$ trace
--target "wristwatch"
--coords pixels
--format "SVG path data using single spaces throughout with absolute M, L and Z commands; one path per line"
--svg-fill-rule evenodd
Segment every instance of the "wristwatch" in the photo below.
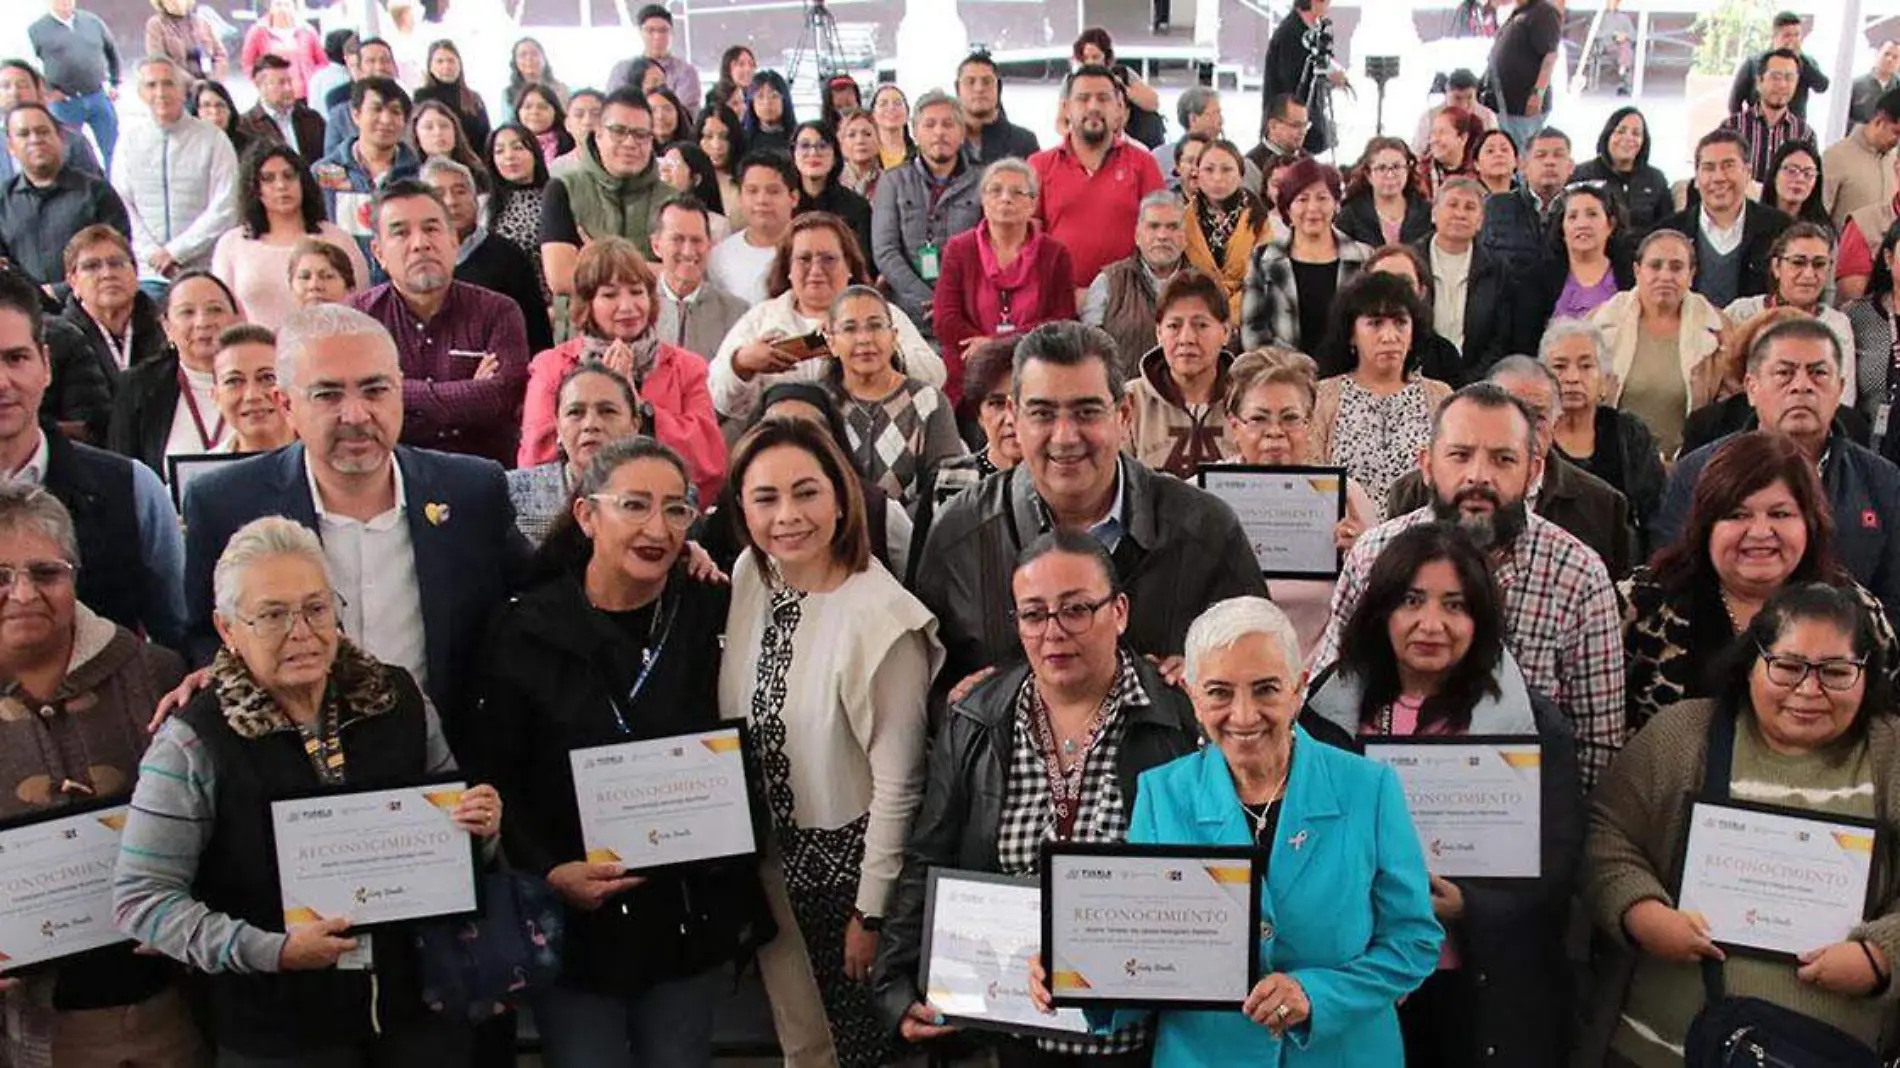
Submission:
M 881 929 L 883 922 L 881 917 L 868 916 L 854 906 L 851 913 L 852 918 L 856 920 L 862 929 L 870 933 L 878 933 Z

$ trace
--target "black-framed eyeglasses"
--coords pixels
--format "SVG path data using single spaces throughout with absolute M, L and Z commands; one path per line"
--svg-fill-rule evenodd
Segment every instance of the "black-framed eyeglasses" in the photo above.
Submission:
M 1818 661 L 1774 652 L 1758 646 L 1768 681 L 1775 685 L 1791 689 L 1798 689 L 1812 673 L 1823 689 L 1834 692 L 1850 691 L 1859 681 L 1866 665 L 1865 659 L 1832 658 Z
M 1106 596 L 1093 602 L 1079 601 L 1062 604 L 1053 609 L 1037 606 L 1010 611 L 1020 633 L 1026 636 L 1039 636 L 1045 634 L 1050 620 L 1054 619 L 1061 630 L 1070 637 L 1080 637 L 1091 629 L 1101 609 L 1114 602 L 1119 593 L 1111 590 Z
M 300 606 L 272 605 L 249 618 L 239 615 L 238 620 L 261 638 L 280 641 L 289 637 L 299 622 L 305 623 L 313 634 L 330 634 L 337 626 L 337 610 L 342 595 L 333 593 L 320 600 L 313 600 Z

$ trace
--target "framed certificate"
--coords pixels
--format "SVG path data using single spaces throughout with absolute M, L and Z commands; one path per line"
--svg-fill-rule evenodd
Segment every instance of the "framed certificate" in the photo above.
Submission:
M 121 802 L 62 807 L 51 814 L 21 817 L 0 825 L 0 971 L 9 972 L 130 941 L 113 926 L 112 882 L 128 807 Z
M 1057 1006 L 1223 1009 L 1239 1007 L 1250 992 L 1258 972 L 1261 851 L 1248 847 L 1188 846 L 1048 842 L 1042 843 L 1043 965 Z
M 731 723 L 709 731 L 574 750 L 570 754 L 586 858 L 591 862 L 621 863 L 628 871 L 646 871 L 757 853 L 758 849 L 745 765 L 745 736 L 742 724 Z
M 1680 869 L 1682 874 L 1677 908 L 1705 916 L 1713 941 L 1729 951 L 1790 960 L 1801 952 L 1841 941 L 1869 914 L 1874 859 L 1886 845 L 1874 822 L 1734 802 L 1720 803 L 1692 802 Z
M 966 1028 L 1058 1037 L 1089 1035 L 1090 1028 L 1080 1008 L 1063 1008 L 1052 1017 L 1038 1011 L 1029 998 L 1027 981 L 1031 958 L 1040 952 L 1042 929 L 1042 891 L 1037 881 L 987 873 L 931 868 L 928 878 L 922 948 L 922 985 L 926 1000 L 950 1022 Z
M 1541 796 L 1542 746 L 1536 737 L 1453 736 L 1366 740 L 1364 755 L 1397 771 L 1431 873 L 1444 878 L 1538 878 L 1541 873 Z
M 450 815 L 467 786 L 463 781 L 446 781 L 393 789 L 327 792 L 271 802 L 272 828 L 285 926 L 347 916 L 355 932 L 409 920 L 468 915 L 479 911 L 479 840 L 453 823 Z
M 232 461 L 245 459 L 257 453 L 207 453 L 206 454 L 172 455 L 166 457 L 166 463 L 169 487 L 175 510 L 182 516 L 182 505 L 187 485 L 196 478 Z
M 1338 575 L 1343 562 L 1334 537 L 1334 529 L 1346 513 L 1346 476 L 1343 468 L 1329 467 L 1237 465 L 1201 465 L 1196 476 L 1200 487 L 1225 501 L 1234 511 L 1267 579 L 1332 579 Z

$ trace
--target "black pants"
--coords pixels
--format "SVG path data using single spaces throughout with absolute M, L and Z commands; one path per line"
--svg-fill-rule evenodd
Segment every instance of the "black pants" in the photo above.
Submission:
M 375 1039 L 359 1044 L 280 1057 L 256 1057 L 219 1049 L 216 1060 L 217 1068 L 416 1068 L 422 1066 L 449 1066 L 469 1063 L 470 1029 L 466 1024 L 431 1015 L 394 1030 L 384 1032 Z
M 1107 1055 L 1085 1055 L 1052 1053 L 1041 1050 L 1034 1041 L 1010 1038 L 1000 1041 L 995 1048 L 998 1068 L 1148 1068 L 1152 1059 L 1152 1045 L 1126 1053 Z
M 1438 970 L 1399 1006 L 1399 1012 L 1407 1068 L 1468 1068 L 1479 1063 L 1473 1013 L 1475 1002 L 1475 985 L 1466 969 Z
M 1171 0 L 1152 0 L 1152 24 L 1157 27 L 1170 22 L 1171 8 Z

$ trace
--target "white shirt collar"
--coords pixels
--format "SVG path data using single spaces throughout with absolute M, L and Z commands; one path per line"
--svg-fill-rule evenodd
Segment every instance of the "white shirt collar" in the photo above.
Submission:
M 394 480 L 395 498 L 393 507 L 361 525 L 380 530 L 392 528 L 406 510 L 406 489 L 401 467 L 392 453 L 389 462 Z M 325 506 L 319 484 L 315 478 L 310 453 L 306 447 L 303 459 L 305 471 L 314 511 L 320 522 L 348 523 L 359 522 L 349 517 L 331 513 Z
M 1746 219 L 1746 204 L 1737 214 L 1734 223 L 1725 229 L 1717 224 L 1705 207 L 1699 210 L 1699 223 L 1703 237 L 1717 252 L 1725 255 L 1741 245 Z
M 709 281 L 703 278 L 698 286 L 689 294 L 683 297 L 673 291 L 664 271 L 659 271 L 659 283 L 665 298 L 672 301 L 691 305 L 697 303 L 705 291 Z
M 35 432 L 38 436 L 38 443 L 36 449 L 21 467 L 7 475 L 6 480 L 10 482 L 23 482 L 37 486 L 43 485 L 50 459 L 50 444 L 44 431 L 36 427 Z

